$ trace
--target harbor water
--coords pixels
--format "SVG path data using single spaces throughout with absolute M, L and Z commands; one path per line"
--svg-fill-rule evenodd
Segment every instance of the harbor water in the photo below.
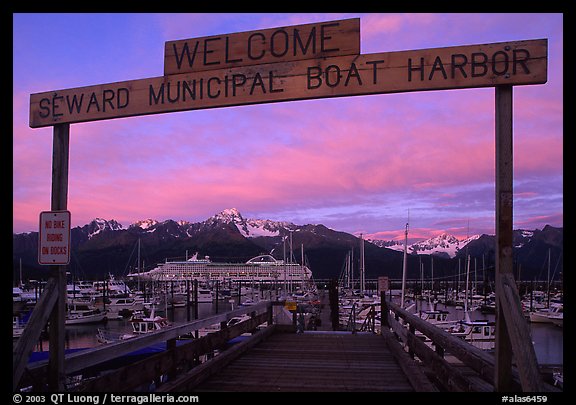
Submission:
M 563 366 L 563 329 L 552 324 L 546 323 L 530 323 L 531 337 L 539 365 L 548 365 Z M 80 349 L 96 347 L 102 344 L 97 340 L 98 328 L 116 332 L 131 332 L 132 328 L 128 318 L 121 319 L 111 319 L 104 323 L 94 324 L 88 324 L 66 325 L 65 349 Z M 167 313 L 159 312 L 155 314 L 167 317 L 172 324 L 186 323 L 190 312 L 190 320 L 194 320 L 194 308 L 177 307 L 173 309 L 168 309 Z M 198 319 L 205 318 L 216 314 L 216 309 L 221 313 L 231 310 L 235 304 L 225 301 L 220 301 L 217 309 L 214 303 L 198 303 Z M 449 311 L 448 320 L 464 320 L 464 310 L 438 303 L 436 309 Z M 470 312 L 470 320 L 486 319 L 490 321 L 495 321 L 495 314 L 484 314 L 477 310 Z M 44 336 L 35 347 L 35 351 L 49 351 L 49 342 Z M 415 311 L 428 308 L 428 303 L 420 301 Z
M 563 365 L 563 328 L 554 325 L 550 323 L 536 323 L 530 322 L 531 339 L 534 347 L 538 363 L 542 365 Z M 439 303 L 435 305 L 437 310 L 443 310 L 449 312 L 447 320 L 461 320 L 465 319 L 465 314 L 464 310 L 456 307 Z M 495 314 L 483 314 L 478 310 L 470 311 L 470 320 L 482 320 L 495 321 Z M 418 301 L 417 311 L 424 309 L 428 309 L 428 301 Z
M 102 345 L 97 339 L 98 329 L 103 329 L 115 332 L 132 333 L 132 327 L 129 318 L 109 319 L 104 323 L 66 325 L 65 349 L 80 349 L 96 347 Z M 217 313 L 215 303 L 198 303 L 198 319 L 204 318 L 231 310 L 234 304 L 220 300 Z M 163 311 L 156 311 L 155 314 L 168 318 L 169 322 L 175 325 L 185 323 L 188 318 L 188 309 L 183 307 L 177 307 L 173 309 L 169 308 L 167 312 Z M 46 336 L 43 336 L 41 340 L 35 348 L 35 351 L 49 351 L 49 342 Z M 190 306 L 190 321 L 194 320 L 194 308 Z

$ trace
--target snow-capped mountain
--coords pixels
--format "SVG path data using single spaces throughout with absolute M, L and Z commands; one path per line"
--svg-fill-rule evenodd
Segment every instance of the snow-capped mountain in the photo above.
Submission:
M 237 209 L 229 208 L 201 222 L 148 219 L 136 222 L 125 228 L 117 221 L 98 218 L 81 227 L 71 229 L 71 273 L 88 278 L 102 277 L 110 272 L 122 275 L 136 256 L 134 247 L 140 244 L 145 268 L 149 268 L 169 258 L 173 259 L 198 252 L 200 257 L 207 255 L 215 261 L 230 262 L 242 262 L 263 253 L 273 254 L 280 260 L 294 247 L 293 257 L 299 258 L 303 250 L 316 278 L 336 278 L 350 249 L 355 249 L 354 257 L 359 258 L 359 238 L 351 234 L 330 229 L 320 224 L 297 225 L 290 222 L 245 218 Z M 447 234 L 442 234 L 425 241 L 420 241 L 409 246 L 408 268 L 411 273 L 418 274 L 420 264 L 418 255 L 435 255 L 434 267 L 436 274 L 452 274 L 455 265 L 452 261 L 465 254 L 485 259 L 487 267 L 494 262 L 495 241 L 493 235 L 474 236 L 463 241 Z M 521 265 L 523 274 L 527 277 L 537 277 L 550 251 L 553 267 L 560 260 L 563 247 L 563 229 L 547 226 L 540 230 L 514 230 L 515 260 Z M 401 276 L 403 241 L 369 241 L 365 244 L 367 276 L 387 275 L 393 278 Z M 45 277 L 45 270 L 37 264 L 38 231 L 13 235 L 13 260 L 22 260 L 25 278 Z M 283 237 L 292 232 L 293 240 L 290 247 L 283 242 Z
M 124 229 L 122 225 L 113 219 L 109 221 L 101 218 L 96 218 L 88 224 L 83 227 L 89 239 L 98 234 L 104 231 L 115 231 Z
M 445 233 L 441 233 L 440 235 L 421 241 L 409 245 L 407 250 L 409 254 L 424 254 L 448 257 L 452 258 L 456 256 L 458 252 L 462 250 L 468 243 L 479 238 L 481 235 L 476 235 L 461 240 L 452 235 Z M 400 251 L 404 251 L 404 246 L 403 242 L 397 241 L 370 241 L 378 246 Z
M 219 213 L 211 217 L 203 223 L 210 223 L 221 222 L 235 225 L 239 232 L 246 238 L 251 238 L 263 236 L 266 237 L 272 237 L 281 236 L 281 231 L 285 230 L 296 229 L 297 227 L 295 224 L 288 222 L 257 219 L 245 219 L 239 211 L 236 208 L 226 209 Z
M 152 228 L 159 223 L 158 222 L 158 221 L 151 219 L 147 219 L 145 220 L 141 220 L 134 223 L 130 225 L 130 228 L 134 227 L 138 227 L 144 230 L 148 230 Z

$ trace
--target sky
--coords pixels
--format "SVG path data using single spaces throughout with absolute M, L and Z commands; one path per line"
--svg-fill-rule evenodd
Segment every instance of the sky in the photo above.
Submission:
M 245 218 L 268 219 L 303 224 L 322 224 L 334 229 L 376 239 L 403 239 L 406 221 L 410 224 L 410 239 L 424 239 L 446 232 L 461 238 L 476 234 L 495 234 L 495 154 L 494 87 L 333 98 L 231 107 L 124 118 L 70 125 L 69 206 L 73 227 L 85 225 L 96 217 L 120 222 L 125 228 L 140 219 L 202 221 L 228 208 L 237 208 Z M 164 71 L 164 45 L 166 41 L 360 17 L 361 54 L 548 38 L 548 82 L 543 85 L 514 86 L 514 229 L 541 229 L 546 225 L 563 227 L 563 14 L 427 14 L 419 13 L 317 14 L 13 14 L 13 233 L 38 231 L 39 212 L 50 210 L 52 150 L 52 128 L 29 128 L 30 94 L 56 90 L 162 76 Z

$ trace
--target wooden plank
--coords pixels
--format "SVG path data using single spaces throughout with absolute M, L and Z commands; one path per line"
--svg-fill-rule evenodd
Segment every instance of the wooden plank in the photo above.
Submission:
M 288 391 L 413 391 L 414 389 L 381 336 L 369 334 L 307 333 L 301 334 L 275 334 L 237 359 L 221 371 L 199 385 L 192 387 L 196 391 L 265 391 L 269 392 Z
M 28 360 L 33 348 L 38 342 L 41 333 L 49 318 L 58 298 L 58 282 L 54 277 L 50 277 L 32 312 L 28 322 L 21 336 L 17 341 L 13 349 L 13 390 L 16 391 L 28 362 Z
M 30 98 L 30 126 L 34 128 L 64 123 L 74 123 L 161 113 L 285 101 L 404 92 L 516 85 L 541 84 L 547 81 L 547 39 L 487 44 L 324 58 L 241 67 L 175 75 L 32 94 Z
M 465 391 L 469 391 L 469 381 L 466 379 L 442 358 L 419 339 L 391 316 L 389 316 L 389 322 L 394 333 L 418 356 L 425 366 L 431 370 L 436 379 L 446 387 L 452 390 Z M 424 330 L 428 326 L 435 328 L 430 330 L 421 332 L 428 334 L 438 347 L 442 343 L 447 346 L 445 336 L 435 336 L 435 329 L 447 333 L 426 322 Z M 420 330 L 420 324 L 414 315 L 405 318 L 405 320 L 415 325 L 415 329 Z M 459 357 L 465 356 L 467 347 L 463 347 L 464 350 L 458 350 Z M 467 344 L 459 339 L 457 345 L 461 343 Z M 403 309 L 402 318 L 406 313 Z M 393 309 L 398 306 L 393 303 Z
M 181 346 L 173 347 L 165 352 L 159 353 L 148 358 L 105 374 L 98 378 L 86 382 L 83 386 L 84 390 L 92 392 L 115 391 L 132 391 L 149 381 L 152 381 L 182 365 L 191 364 L 197 356 L 210 352 L 222 346 L 231 339 L 255 328 L 266 321 L 268 314 L 262 313 L 254 318 L 244 321 L 224 330 L 217 331 L 201 338 L 193 340 Z
M 162 385 L 157 391 L 160 392 L 190 391 L 196 385 L 202 382 L 213 374 L 220 370 L 243 353 L 270 335 L 274 329 L 274 325 L 261 329 L 249 339 L 237 344 L 232 348 L 196 367 L 189 372 L 179 377 L 175 380 Z
M 440 346 L 451 353 L 465 364 L 477 372 L 487 382 L 493 383 L 494 379 L 494 357 L 462 340 L 453 336 L 449 333 L 421 319 L 401 308 L 395 303 L 388 302 L 389 307 L 397 314 L 431 339 L 435 344 Z M 407 344 L 408 340 L 408 331 L 404 328 L 390 315 L 389 321 L 395 331 Z
M 500 290 L 501 294 L 499 298 L 506 323 L 507 330 L 519 375 L 523 392 L 540 392 L 544 391 L 543 380 L 539 370 L 538 364 L 534 347 L 531 340 L 530 326 L 523 314 L 520 302 L 520 299 L 512 272 L 508 272 L 500 275 Z
M 159 331 L 130 339 L 126 341 L 117 342 L 85 350 L 67 355 L 65 359 L 67 373 L 73 373 L 108 360 L 112 359 L 149 346 L 153 344 L 169 340 L 206 327 L 225 321 L 225 322 L 236 316 L 255 311 L 257 314 L 263 311 L 267 311 L 272 307 L 269 301 L 261 302 L 249 307 L 242 307 L 232 311 L 180 325 L 173 326 Z M 42 368 L 46 366 L 46 362 L 41 361 L 29 366 L 30 371 Z
M 400 346 L 394 335 L 387 329 L 382 329 L 382 335 L 386 342 L 388 347 L 410 382 L 415 391 L 420 392 L 435 392 L 439 391 L 425 375 L 420 368 L 407 354 Z
M 431 369 L 440 382 L 444 385 L 447 390 L 452 391 L 477 392 L 482 391 L 482 386 L 476 384 L 471 380 L 467 378 L 456 368 L 443 359 L 422 341 L 410 332 L 407 337 L 409 347 L 412 347 L 416 355 L 421 359 L 425 366 Z
M 360 53 L 360 18 L 349 19 L 298 25 L 189 39 L 165 42 L 164 75 L 168 75 L 262 64 L 347 55 L 356 55 Z
M 436 345 L 440 346 L 453 355 L 477 373 L 485 381 L 494 385 L 494 380 L 496 366 L 494 356 L 481 350 L 421 319 L 399 307 L 397 304 L 388 302 L 389 307 L 400 317 L 415 325 L 416 329 L 420 331 L 430 338 Z M 389 315 L 389 321 L 394 332 L 406 343 L 408 342 L 408 331 L 394 319 L 394 316 Z M 511 371 L 512 379 L 511 386 L 513 391 L 518 391 L 522 389 L 518 372 L 514 367 Z

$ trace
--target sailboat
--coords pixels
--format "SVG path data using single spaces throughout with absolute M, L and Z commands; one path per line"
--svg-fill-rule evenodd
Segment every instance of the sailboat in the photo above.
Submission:
M 493 350 L 495 347 L 495 322 L 484 319 L 481 319 L 472 321 L 470 317 L 470 313 L 473 309 L 469 309 L 469 291 L 470 255 L 467 255 L 467 267 L 464 306 L 464 319 L 460 321 L 448 329 L 449 333 L 466 341 L 476 347 L 483 350 Z
M 551 255 L 551 251 L 549 248 L 548 253 L 547 293 L 547 303 L 546 307 L 532 311 L 530 311 L 529 316 L 530 321 L 534 323 L 555 323 L 559 326 L 564 326 L 562 325 L 563 319 L 563 304 L 559 303 L 550 303 L 550 295 L 551 281 L 550 277 Z M 552 322 L 554 318 L 557 322 Z
M 408 221 L 407 221 L 405 229 L 405 238 L 403 254 L 403 271 L 402 276 L 401 297 L 401 301 L 400 305 L 403 309 L 405 305 L 405 292 L 406 284 L 407 262 L 407 253 L 408 235 L 408 231 L 409 225 Z

